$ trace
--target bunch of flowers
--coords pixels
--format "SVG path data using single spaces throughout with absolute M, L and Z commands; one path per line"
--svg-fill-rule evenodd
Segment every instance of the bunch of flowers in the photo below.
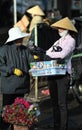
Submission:
M 38 104 L 33 104 L 27 101 L 27 99 L 23 98 L 19 98 L 17 97 L 12 105 L 6 105 L 3 109 L 2 116 L 6 123 L 7 122 L 13 124 L 19 125 L 26 126 L 30 127 L 38 121 L 38 118 L 36 117 L 38 117 L 40 113 L 39 109 Z

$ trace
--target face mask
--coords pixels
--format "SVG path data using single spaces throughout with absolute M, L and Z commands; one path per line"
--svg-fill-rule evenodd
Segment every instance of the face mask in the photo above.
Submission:
M 68 30 L 66 30 L 64 31 L 60 33 L 59 32 L 60 37 L 63 37 L 67 35 L 68 34 Z

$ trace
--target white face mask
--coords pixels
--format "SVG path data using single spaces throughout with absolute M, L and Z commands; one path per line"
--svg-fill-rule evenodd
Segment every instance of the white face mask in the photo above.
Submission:
M 68 30 L 66 30 L 60 33 L 59 31 L 60 38 L 61 37 L 63 37 L 67 35 L 68 34 Z

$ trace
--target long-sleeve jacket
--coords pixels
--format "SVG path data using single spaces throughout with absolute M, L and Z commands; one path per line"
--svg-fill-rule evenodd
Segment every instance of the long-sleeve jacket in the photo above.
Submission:
M 30 66 L 29 67 L 30 62 L 34 61 L 33 60 L 33 56 L 30 53 L 30 52 L 27 47 L 26 47 L 22 45 L 19 47 L 16 46 L 16 44 L 13 44 L 9 45 L 7 44 L 3 46 L 0 49 L 0 65 L 1 81 L 1 87 L 2 93 L 9 94 L 17 94 L 15 93 L 22 94 L 27 93 L 29 92 L 30 80 L 29 73 L 28 73 Z M 13 74 L 13 71 L 16 67 L 17 68 L 23 71 L 23 76 L 19 77 Z
M 58 42 L 58 47 L 59 45 L 62 49 L 63 50 L 58 52 L 56 51 L 51 51 L 53 50 L 53 46 L 50 47 L 52 48 L 50 48 L 46 51 L 46 55 L 47 55 L 52 58 L 59 58 L 63 59 L 67 57 L 72 53 L 75 48 L 75 40 L 72 36 L 68 34 L 68 36 L 67 34 L 64 38 L 60 38 L 57 42 Z M 67 65 L 67 72 L 70 73 L 71 73 L 71 58 L 69 58 Z
M 50 47 L 54 42 L 55 41 L 59 38 L 59 34 L 58 36 L 57 31 L 58 30 L 54 29 L 47 24 L 45 23 L 41 23 L 37 24 L 37 35 L 38 47 L 39 47 L 45 50 L 49 49 Z M 33 29 L 30 37 L 29 40 L 33 42 L 34 44 L 35 40 L 35 29 Z

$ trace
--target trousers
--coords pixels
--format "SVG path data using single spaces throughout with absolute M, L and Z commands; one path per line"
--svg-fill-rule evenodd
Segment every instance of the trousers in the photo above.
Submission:
M 70 79 L 68 74 L 65 75 L 53 76 L 48 77 L 48 83 L 49 87 L 50 95 L 52 106 L 53 112 L 54 126 L 54 130 L 67 130 L 68 119 L 67 104 L 67 96 L 69 85 L 69 79 Z

